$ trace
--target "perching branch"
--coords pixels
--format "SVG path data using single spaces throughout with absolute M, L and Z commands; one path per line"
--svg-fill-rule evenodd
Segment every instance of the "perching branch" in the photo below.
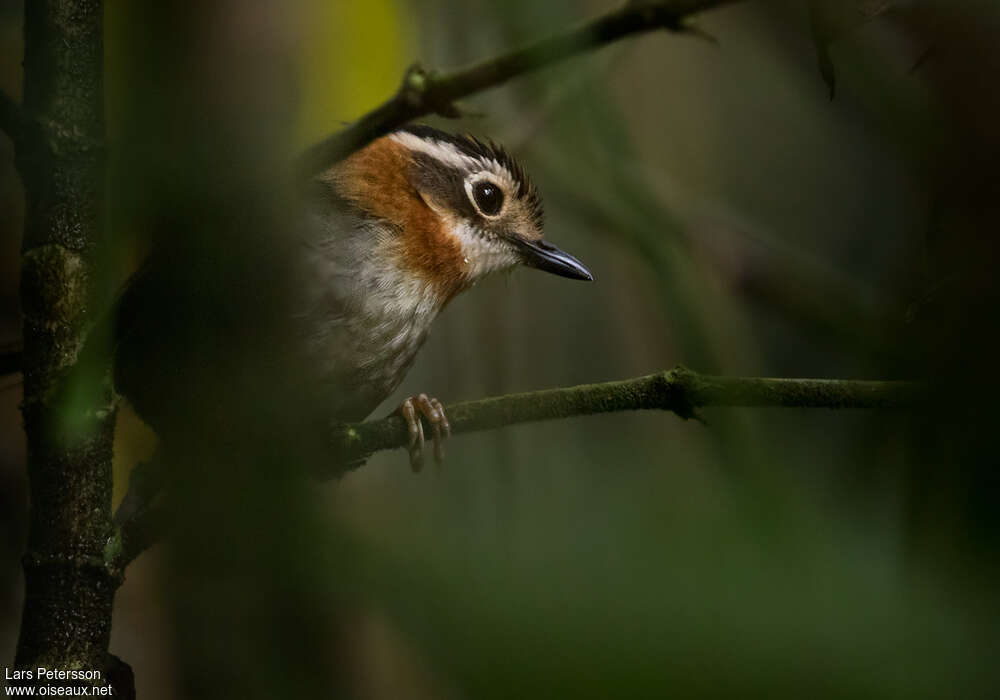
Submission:
M 456 100 L 503 83 L 513 78 L 630 36 L 660 29 L 672 31 L 692 31 L 684 23 L 693 14 L 731 3 L 737 0 L 630 0 L 621 7 L 575 28 L 558 33 L 527 46 L 448 74 L 442 75 L 415 65 L 408 70 L 397 93 L 381 105 L 346 128 L 313 145 L 300 156 L 296 167 L 301 180 L 307 180 L 371 141 L 416 118 L 430 114 L 454 117 L 459 115 Z
M 788 407 L 846 409 L 896 409 L 916 407 L 926 400 L 927 388 L 922 382 L 731 377 L 703 375 L 680 366 L 669 371 L 626 380 L 515 394 L 456 404 L 445 408 L 454 433 L 474 432 L 522 423 L 620 411 L 657 409 L 671 411 L 683 419 L 696 418 L 696 409 L 704 407 Z M 359 461 L 378 451 L 407 446 L 408 434 L 404 421 L 397 415 L 379 420 L 335 426 L 332 441 L 338 461 Z
M 455 404 L 446 408 L 453 434 L 493 429 L 515 424 L 610 412 L 657 409 L 671 411 L 685 419 L 696 418 L 696 409 L 703 407 L 788 407 L 846 409 L 901 409 L 918 407 L 926 401 L 928 388 L 924 383 L 909 381 L 884 381 L 726 377 L 700 374 L 679 366 L 670 371 L 626 380 L 508 395 Z M 168 528 L 167 511 L 160 507 L 146 505 L 162 484 L 162 474 L 150 475 L 146 465 L 140 465 L 141 477 L 132 479 L 123 503 L 129 503 L 130 514 L 120 513 L 122 547 L 116 565 L 122 570 L 146 549 L 156 543 Z M 375 452 L 407 446 L 408 432 L 402 418 L 394 415 L 380 420 L 335 426 L 332 437 L 333 458 L 338 465 L 359 464 Z
M 842 409 L 902 409 L 919 407 L 927 401 L 928 387 L 923 382 L 735 377 L 704 375 L 680 366 L 671 370 L 633 379 L 507 395 L 455 404 L 445 408 L 454 434 L 493 429 L 516 424 L 611 412 L 660 409 L 673 412 L 683 419 L 697 418 L 696 409 L 704 407 L 788 407 Z M 161 456 L 137 467 L 116 519 L 121 523 L 121 549 L 115 564 L 121 571 L 143 551 L 157 542 L 168 529 L 168 510 L 148 504 L 162 486 L 164 464 Z M 346 464 L 358 465 L 375 452 L 407 446 L 408 432 L 403 419 L 395 415 L 379 420 L 335 426 L 331 441 L 334 461 L 340 472 Z

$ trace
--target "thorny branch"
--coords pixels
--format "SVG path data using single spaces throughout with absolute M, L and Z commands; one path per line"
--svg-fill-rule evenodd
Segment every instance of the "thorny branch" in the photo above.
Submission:
M 572 29 L 552 35 L 527 46 L 448 74 L 439 74 L 415 65 L 408 70 L 396 94 L 349 126 L 314 145 L 301 154 L 296 165 L 299 178 L 306 180 L 377 138 L 414 119 L 431 114 L 453 117 L 460 115 L 454 101 L 474 93 L 499 85 L 513 78 L 630 36 L 660 29 L 698 32 L 685 24 L 691 15 L 737 1 L 733 0 L 630 0 L 621 7 Z

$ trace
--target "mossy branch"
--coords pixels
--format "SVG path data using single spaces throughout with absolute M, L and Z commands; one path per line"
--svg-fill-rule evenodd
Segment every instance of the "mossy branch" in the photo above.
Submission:
M 24 187 L 25 209 L 20 295 L 23 317 L 21 354 L 3 358 L 11 369 L 18 359 L 23 373 L 22 415 L 26 440 L 30 511 L 28 539 L 23 561 L 25 593 L 14 666 L 20 669 L 49 668 L 102 670 L 102 686 L 110 676 L 108 650 L 114 594 L 121 580 L 106 564 L 105 547 L 111 532 L 112 459 L 115 416 L 110 389 L 102 385 L 70 402 L 62 401 L 57 386 L 71 371 L 92 317 L 89 302 L 96 292 L 98 245 L 104 226 L 104 122 L 103 5 L 101 0 L 48 0 L 24 3 L 24 93 L 23 108 L 8 97 L 0 99 L 0 127 L 16 138 L 16 164 Z M 125 686 L 114 686 L 115 697 L 128 697 Z M 23 684 L 37 686 L 41 678 L 25 678 Z
M 927 387 L 922 382 L 738 377 L 704 375 L 680 366 L 668 371 L 626 380 L 508 395 L 455 404 L 445 408 L 454 434 L 493 429 L 514 424 L 609 412 L 656 409 L 670 411 L 685 419 L 696 418 L 696 409 L 704 407 L 786 407 L 848 409 L 897 409 L 915 407 L 926 401 Z M 380 420 L 334 426 L 332 439 L 338 462 L 358 462 L 379 451 L 407 446 L 409 433 L 401 417 L 391 416 Z
M 408 70 L 397 93 L 385 102 L 346 128 L 313 145 L 300 156 L 296 165 L 299 178 L 307 180 L 371 141 L 414 119 L 430 114 L 454 117 L 460 114 L 455 101 L 472 94 L 501 84 L 511 79 L 627 37 L 660 29 L 697 32 L 686 25 L 686 21 L 696 13 L 731 3 L 737 0 L 630 0 L 621 7 L 571 29 L 555 34 L 524 47 L 447 74 L 439 74 L 415 65 Z

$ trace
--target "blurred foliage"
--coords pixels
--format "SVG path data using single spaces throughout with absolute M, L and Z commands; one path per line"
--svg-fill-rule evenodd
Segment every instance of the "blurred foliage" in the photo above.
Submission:
M 297 147 L 304 147 L 384 99 L 395 90 L 412 53 L 404 27 L 408 24 L 406 9 L 394 0 L 376 0 L 360 3 L 332 3 L 321 0 L 304 0 L 296 5 L 294 16 L 296 77 L 293 99 L 297 113 L 291 141 Z M 109 0 L 104 4 L 107 27 L 105 52 L 108 69 L 107 82 L 109 130 L 113 141 L 119 133 L 121 112 L 136 79 L 128 53 L 129 28 L 123 0 Z M 137 462 L 150 457 L 156 446 L 155 435 L 128 410 L 120 414 L 116 444 L 114 504 L 124 496 L 130 470 Z M 115 262 L 110 265 L 119 283 L 136 269 L 147 248 L 142 236 L 136 237 L 127 221 L 116 222 L 115 243 L 109 254 Z M 364 61 L 364 70 L 342 72 L 325 67 L 351 65 L 360 60 Z M 369 53 L 366 48 L 379 44 L 380 51 Z

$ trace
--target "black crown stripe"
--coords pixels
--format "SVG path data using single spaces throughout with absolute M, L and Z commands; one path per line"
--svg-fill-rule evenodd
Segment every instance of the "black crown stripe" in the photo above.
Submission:
M 436 141 L 453 145 L 460 153 L 473 158 L 484 158 L 494 160 L 508 171 L 518 185 L 519 198 L 527 201 L 531 209 L 532 216 L 540 230 L 543 219 L 543 209 L 540 196 L 524 169 L 507 150 L 492 140 L 482 141 L 469 134 L 460 135 L 452 134 L 424 124 L 413 124 L 402 127 L 397 131 L 408 133 L 423 139 Z

